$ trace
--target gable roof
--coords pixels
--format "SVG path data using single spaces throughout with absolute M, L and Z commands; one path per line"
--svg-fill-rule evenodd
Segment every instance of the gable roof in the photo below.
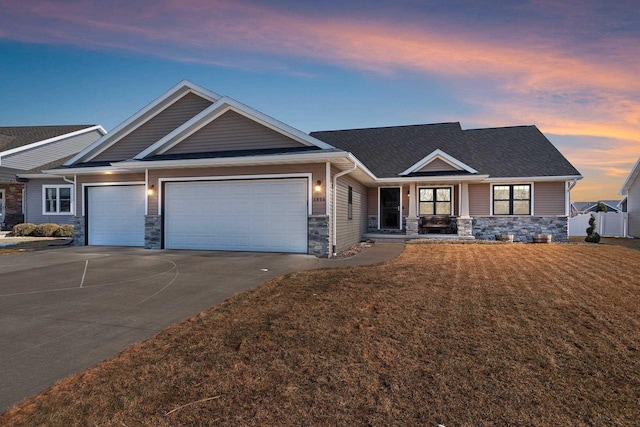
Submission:
M 628 191 L 633 183 L 640 174 L 640 157 L 638 159 L 632 168 L 630 172 L 622 186 L 618 194 L 622 196 L 628 195 Z
M 45 143 L 52 142 L 60 137 L 67 137 L 72 133 L 89 129 L 90 128 L 101 128 L 103 133 L 107 133 L 99 125 L 53 125 L 51 126 L 24 126 L 0 127 L 0 155 L 4 154 L 7 152 L 27 147 L 37 143 Z
M 421 162 L 416 159 L 427 159 L 434 153 L 443 152 L 469 169 L 448 174 L 471 173 L 475 172 L 495 178 L 581 177 L 579 173 L 540 131 L 534 126 L 523 126 L 466 130 L 461 129 L 458 122 L 426 125 L 417 125 L 332 131 L 312 132 L 311 135 L 332 145 L 352 153 L 368 167 L 378 178 L 392 178 L 417 170 Z

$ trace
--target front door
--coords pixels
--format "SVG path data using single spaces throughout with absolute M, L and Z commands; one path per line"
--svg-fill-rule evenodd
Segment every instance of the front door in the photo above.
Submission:
M 0 190 L 0 225 L 5 222 L 5 190 Z
M 396 187 L 394 188 L 380 188 L 380 229 L 401 229 L 401 207 L 400 188 Z

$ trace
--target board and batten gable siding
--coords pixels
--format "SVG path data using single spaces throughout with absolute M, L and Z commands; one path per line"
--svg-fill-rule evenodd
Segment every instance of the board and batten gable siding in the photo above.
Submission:
M 312 184 L 321 179 L 324 188 L 326 188 L 325 178 L 326 174 L 325 163 L 315 163 L 313 164 L 297 164 L 269 166 L 271 165 L 258 166 L 193 168 L 158 170 L 149 170 L 149 184 L 154 185 L 159 188 L 159 179 L 182 178 L 223 177 L 229 177 L 229 179 L 240 178 L 244 176 L 276 175 L 283 174 L 312 173 Z M 312 201 L 312 215 L 325 215 L 326 206 L 326 202 L 322 200 Z M 158 192 L 156 191 L 154 195 L 149 197 L 148 215 L 158 215 Z M 259 206 L 256 206 L 256 213 L 258 219 L 259 217 Z
M 628 234 L 633 237 L 640 238 L 640 175 L 633 181 L 628 189 L 627 200 L 628 224 Z
M 193 93 L 189 93 L 136 129 L 132 132 L 98 155 L 91 161 L 118 161 L 130 159 L 161 139 L 168 134 L 211 105 L 212 102 Z
M 490 196 L 490 184 L 468 184 L 469 196 L 469 212 L 470 216 L 490 216 L 490 205 L 491 201 Z
M 534 210 L 534 216 L 561 216 L 566 215 L 565 208 L 566 210 L 566 186 L 565 182 L 539 182 L 533 184 Z
M 67 138 L 61 140 L 9 155 L 2 157 L 2 165 L 9 168 L 25 170 L 30 170 L 49 163 L 56 159 L 62 159 L 81 151 L 103 136 L 98 130 L 88 132 Z
M 448 171 L 455 171 L 459 170 L 441 159 L 436 158 L 418 170 L 417 172 L 427 172 Z
M 338 178 L 337 183 L 336 213 L 337 221 L 336 228 L 337 234 L 336 251 L 340 252 L 358 243 L 362 240 L 362 236 L 367 230 L 367 198 L 368 190 L 365 186 L 349 176 L 349 174 Z M 350 185 L 352 188 L 352 219 L 348 219 L 348 189 Z
M 26 199 L 24 202 L 25 222 L 34 224 L 53 223 L 62 225 L 65 224 L 73 224 L 74 220 L 74 213 L 53 215 L 49 215 L 43 214 L 43 186 L 48 185 L 71 185 L 61 179 L 31 179 L 25 183 L 25 191 Z M 73 206 L 76 206 L 77 197 L 73 202 Z
M 178 154 L 212 152 L 240 150 L 245 150 L 302 147 L 302 144 L 287 137 L 234 111 L 230 110 L 225 113 L 175 146 L 168 150 L 163 154 Z

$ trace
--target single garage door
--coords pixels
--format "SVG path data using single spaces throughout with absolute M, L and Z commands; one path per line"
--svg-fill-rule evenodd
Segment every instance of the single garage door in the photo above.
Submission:
M 141 185 L 133 185 L 129 186 L 105 186 L 89 187 L 87 192 L 88 241 L 88 245 L 137 246 L 144 246 L 145 188 Z
M 193 249 L 216 250 L 307 253 L 307 200 L 308 188 L 306 179 L 265 179 L 263 180 L 217 181 L 168 183 L 165 187 L 165 247 L 169 249 Z

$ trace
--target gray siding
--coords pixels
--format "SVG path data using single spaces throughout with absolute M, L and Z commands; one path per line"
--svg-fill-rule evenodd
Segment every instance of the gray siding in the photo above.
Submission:
M 542 183 L 534 183 L 533 187 L 534 207 L 534 215 L 537 216 L 559 215 L 560 216 L 565 215 L 566 205 L 565 197 L 566 193 L 566 186 L 565 182 L 546 182 Z
M 445 171 L 455 171 L 459 169 L 457 169 L 439 158 L 436 158 L 430 162 L 426 165 L 418 170 L 418 172 L 422 172 Z
M 62 179 L 54 179 L 30 179 L 25 185 L 25 191 L 26 201 L 24 202 L 25 218 L 25 222 L 37 224 L 47 223 L 66 224 L 73 224 L 74 217 L 74 213 L 59 215 L 43 215 L 43 203 L 42 199 L 43 189 L 43 185 L 70 185 Z M 77 199 L 73 201 L 74 206 Z
M 367 231 L 367 197 L 368 189 L 363 185 L 347 175 L 342 177 L 338 178 L 337 189 L 337 202 L 336 206 L 337 226 L 337 234 L 336 251 L 339 252 L 348 248 L 360 242 L 363 234 Z M 353 189 L 352 196 L 353 196 L 352 215 L 352 219 L 348 219 L 348 188 L 350 185 Z
M 634 237 L 640 238 L 640 174 L 632 183 L 628 191 L 627 201 L 628 221 L 628 234 Z
M 30 170 L 49 163 L 54 160 L 64 158 L 79 152 L 101 137 L 102 135 L 98 130 L 89 132 L 54 142 L 24 151 L 19 152 L 2 158 L 2 165 L 10 168 L 26 170 Z
M 488 216 L 490 213 L 490 184 L 469 184 L 469 204 L 470 216 Z
M 189 93 L 123 138 L 94 158 L 93 161 L 117 161 L 130 159 L 177 128 L 212 104 L 211 102 L 192 93 Z
M 303 145 L 234 111 L 228 111 L 215 120 L 167 151 L 165 154 L 174 154 L 195 153 L 219 151 L 242 150 L 299 147 Z

